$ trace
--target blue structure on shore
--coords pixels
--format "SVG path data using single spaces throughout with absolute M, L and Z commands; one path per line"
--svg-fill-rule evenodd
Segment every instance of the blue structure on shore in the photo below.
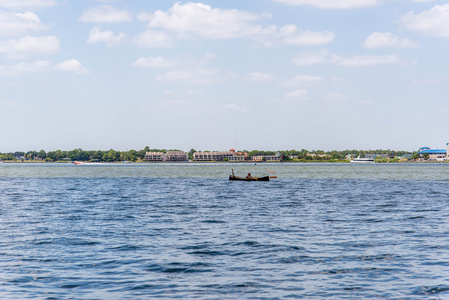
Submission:
M 431 149 L 428 147 L 421 147 L 418 151 L 422 158 L 423 155 L 427 155 L 430 161 L 431 160 L 442 161 L 447 160 L 448 148 L 449 148 L 449 143 L 446 144 L 447 148 L 447 149 Z
M 447 154 L 447 150 L 445 149 L 431 149 L 428 147 L 423 147 L 418 150 L 419 155 L 420 154 L 438 155 L 445 155 Z

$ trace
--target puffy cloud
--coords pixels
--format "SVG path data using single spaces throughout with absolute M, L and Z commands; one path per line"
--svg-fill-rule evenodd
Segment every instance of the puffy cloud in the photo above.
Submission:
M 27 73 L 44 72 L 53 70 L 66 71 L 70 71 L 78 73 L 88 73 L 89 71 L 84 67 L 76 60 L 72 59 L 59 64 L 53 65 L 47 60 L 40 60 L 32 63 L 24 62 L 12 65 L 0 65 L 0 76 L 15 76 L 22 75 Z
M 55 0 L 0 0 L 0 7 L 8 8 L 13 9 L 34 8 L 46 7 L 55 5 L 57 4 Z
M 302 89 L 300 90 L 296 90 L 292 92 L 285 94 L 284 98 L 290 100 L 307 100 L 308 98 L 308 92 L 306 89 Z
M 423 34 L 432 36 L 449 37 L 449 4 L 445 4 L 443 5 L 435 5 L 432 9 L 424 11 L 418 14 L 414 14 L 413 12 L 409 12 L 403 16 L 402 15 L 401 22 L 407 29 L 423 33 Z
M 246 111 L 247 109 L 243 107 L 236 103 L 231 103 L 226 105 L 225 104 L 225 109 L 233 110 L 238 111 Z
M 197 37 L 211 39 L 250 38 L 264 45 L 272 45 L 278 43 L 296 45 L 318 45 L 331 42 L 334 38 L 334 33 L 326 31 L 320 32 L 315 32 L 299 30 L 296 25 L 287 25 L 279 29 L 274 25 L 266 26 L 261 26 L 258 22 L 268 17 L 268 14 L 257 14 L 250 12 L 233 9 L 226 9 L 212 8 L 211 6 L 200 3 L 188 3 L 186 4 L 176 3 L 166 12 L 159 10 L 151 14 L 143 13 L 138 16 L 138 20 L 148 22 L 149 31 L 143 33 L 136 38 L 136 42 L 145 45 L 155 47 L 159 45 L 164 46 L 170 46 L 171 39 L 166 35 L 160 31 L 153 31 L 156 29 L 165 30 L 171 33 L 173 37 L 180 38 L 190 38 Z M 154 43 L 155 38 L 158 41 L 162 40 L 166 43 Z
M 27 36 L 19 39 L 13 39 L 4 41 L 0 41 L 0 53 L 5 53 L 6 57 L 12 59 L 22 59 L 34 55 L 43 55 L 57 53 L 60 49 L 60 43 L 57 37 L 53 36 L 40 36 L 36 37 L 32 36 Z
M 178 65 L 178 64 L 175 60 L 171 60 L 163 57 L 161 56 L 152 56 L 150 57 L 144 58 L 142 57 L 136 60 L 133 65 L 136 66 L 142 67 L 161 68 L 173 67 Z
M 139 67 L 162 68 L 176 67 L 181 66 L 186 66 L 189 68 L 201 66 L 208 65 L 212 59 L 216 58 L 216 55 L 207 52 L 204 56 L 200 57 L 189 56 L 185 56 L 173 58 L 167 58 L 160 56 L 141 57 L 134 62 L 133 65 Z
M 372 66 L 379 65 L 398 64 L 400 61 L 400 57 L 397 55 L 385 55 L 381 56 L 371 55 L 364 55 L 360 56 L 356 56 L 344 58 L 344 57 L 335 56 L 332 58 L 332 62 L 342 66 L 357 67 Z
M 374 32 L 366 38 L 364 43 L 364 47 L 369 48 L 384 48 L 388 47 L 399 48 L 415 48 L 419 45 L 408 39 L 400 39 L 392 35 L 391 32 L 379 33 L 381 32 Z
M 253 73 L 248 73 L 246 76 L 246 80 L 256 82 L 266 82 L 271 81 L 273 80 L 273 76 L 269 74 L 257 72 Z
M 313 6 L 317 8 L 324 9 L 346 9 L 366 7 L 370 7 L 379 4 L 380 0 L 275 0 L 275 1 L 294 6 L 304 5 L 308 5 Z
M 128 22 L 132 21 L 132 17 L 126 10 L 122 10 L 109 5 L 104 5 L 95 7 L 83 12 L 79 19 L 80 21 L 84 22 L 105 23 L 124 22 Z
M 304 65 L 309 65 L 323 63 L 327 62 L 329 59 L 329 52 L 326 50 L 322 50 L 318 52 L 312 52 L 304 51 L 297 54 L 292 60 L 294 64 L 303 66 Z
M 12 65 L 8 65 L 0 66 L 0 76 L 15 76 L 20 75 L 25 73 L 36 72 L 41 72 L 48 71 L 50 67 L 50 62 L 41 60 L 33 63 L 26 63 L 24 62 Z
M 363 55 L 359 56 L 345 57 L 337 55 L 331 55 L 327 50 L 323 50 L 319 52 L 302 52 L 296 55 L 292 60 L 294 64 L 302 66 L 305 65 L 309 65 L 321 63 L 329 63 L 338 65 L 342 66 L 355 67 L 361 67 L 392 64 L 397 65 L 401 65 L 409 63 L 402 59 L 397 55 L 394 54 L 390 55 L 383 55 L 379 56 L 373 55 Z
M 348 97 L 346 95 L 339 93 L 334 92 L 332 93 L 327 94 L 324 96 L 324 100 L 331 103 L 341 103 L 346 102 L 348 101 Z
M 114 32 L 110 31 L 103 31 L 102 33 L 98 27 L 94 27 L 91 31 L 88 39 L 87 40 L 88 43 L 105 43 L 110 47 L 121 42 L 121 40 L 125 37 L 125 33 L 114 34 Z
M 251 12 L 246 12 L 235 10 L 231 10 L 211 8 L 211 6 L 199 3 L 188 3 L 186 4 L 176 3 L 167 13 L 159 10 L 153 14 L 147 15 L 140 15 L 139 20 L 149 20 L 149 27 L 156 28 L 164 28 L 184 35 L 191 34 L 195 34 L 205 38 L 219 39 L 223 39 L 240 37 L 251 34 L 259 33 L 263 30 L 260 26 L 252 24 L 252 22 L 260 20 L 261 16 Z
M 17 36 L 39 31 L 45 30 L 47 28 L 40 21 L 39 17 L 34 13 L 30 12 L 20 13 L 11 13 L 0 11 L 0 37 L 6 37 Z
M 313 86 L 318 84 L 322 82 L 323 78 L 318 76 L 306 75 L 299 75 L 289 80 L 285 81 L 283 85 L 288 86 Z
M 79 61 L 75 59 L 71 59 L 58 64 L 54 66 L 55 71 L 56 70 L 65 71 L 72 71 L 78 73 L 89 73 L 89 70 L 83 66 L 82 65 Z
M 205 68 L 198 68 L 191 70 L 184 70 L 172 71 L 156 76 L 156 79 L 160 81 L 178 81 L 192 83 L 200 83 L 204 84 L 213 83 L 219 81 L 219 76 L 222 72 L 220 70 L 215 68 L 211 69 Z
M 333 41 L 335 36 L 334 33 L 327 31 L 320 32 L 302 31 L 298 30 L 297 25 L 287 25 L 282 27 L 280 31 L 280 35 L 283 39 L 285 44 L 296 45 L 319 45 L 329 43 Z
M 172 46 L 173 42 L 172 38 L 168 35 L 160 31 L 157 31 L 149 29 L 137 35 L 133 40 L 139 47 L 148 48 L 167 48 Z

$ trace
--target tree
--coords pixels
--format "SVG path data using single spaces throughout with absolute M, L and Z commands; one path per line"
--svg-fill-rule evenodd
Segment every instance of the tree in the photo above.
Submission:
M 63 160 L 61 159 L 65 157 L 65 156 L 62 150 L 57 150 L 55 154 L 55 160 L 58 161 Z
M 192 148 L 192 150 L 191 148 L 188 154 L 189 156 L 189 160 L 193 160 L 193 154 L 198 151 L 196 151 L 196 150 Z
M 46 157 L 46 152 L 44 150 L 40 150 L 37 154 L 37 157 L 42 158 L 40 159 L 45 159 Z
M 120 153 L 115 151 L 116 150 L 111 149 L 106 153 L 104 154 L 103 159 L 105 161 L 111 162 L 116 161 L 120 158 Z

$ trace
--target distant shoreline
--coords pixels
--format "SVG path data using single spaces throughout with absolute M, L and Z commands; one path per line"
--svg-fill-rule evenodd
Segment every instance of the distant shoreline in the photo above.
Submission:
M 276 161 L 271 161 L 255 162 L 251 161 L 245 162 L 244 161 L 238 162 L 216 161 L 190 161 L 168 162 L 150 162 L 148 161 L 130 162 L 127 163 L 140 164 L 169 164 L 180 163 L 184 164 L 195 163 L 201 164 L 212 163 L 224 163 L 232 165 L 235 164 L 279 164 L 302 163 L 306 164 L 317 163 L 321 164 L 324 163 L 339 163 L 359 165 L 366 165 L 362 164 L 352 163 L 348 160 L 337 161 L 331 160 L 291 160 L 282 162 Z M 10 164 L 14 163 L 21 164 L 73 164 L 73 161 L 53 161 L 55 162 L 41 161 L 28 160 L 22 161 L 18 160 L 16 161 L 0 161 L 0 163 Z M 434 164 L 449 163 L 449 161 L 392 161 L 388 162 L 380 161 L 378 162 L 374 162 L 374 164 L 409 164 L 413 163 L 422 164 L 422 163 L 429 164 Z M 128 164 L 121 161 L 109 162 L 98 162 L 82 161 L 82 164 L 97 164 L 95 165 L 104 164 Z

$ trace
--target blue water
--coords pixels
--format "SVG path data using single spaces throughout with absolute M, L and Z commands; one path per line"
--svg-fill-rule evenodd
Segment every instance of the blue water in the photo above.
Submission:
M 174 299 L 346 299 L 368 298 L 407 299 L 449 299 L 449 164 L 352 165 L 348 164 L 150 164 L 73 165 L 67 164 L 0 164 L 0 299 L 7 299 Z M 251 171 L 254 176 L 275 174 L 279 178 L 266 182 L 233 182 L 227 180 L 231 167 L 239 176 Z

